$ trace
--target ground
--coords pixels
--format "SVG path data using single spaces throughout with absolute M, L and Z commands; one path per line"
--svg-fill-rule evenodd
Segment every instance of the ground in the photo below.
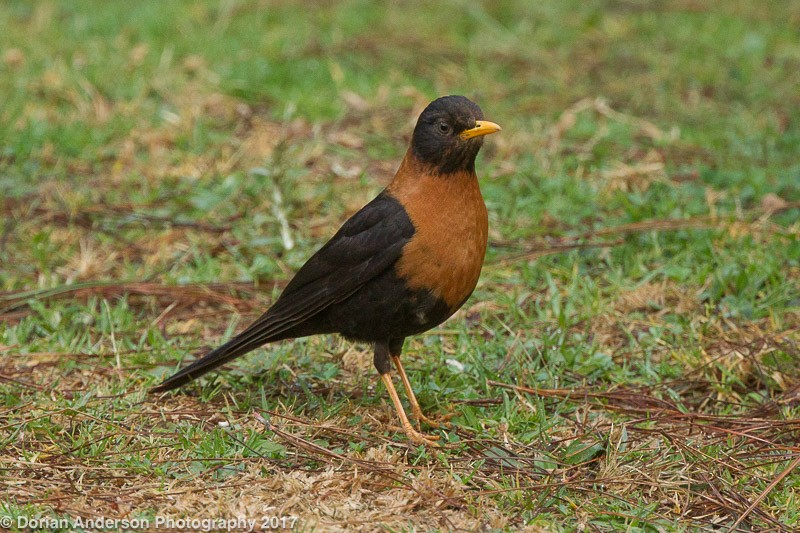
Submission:
M 583 2 L 452 2 L 429 6 L 415 3 L 323 2 L 311 9 L 302 2 L 7 2 L 0 14 L 0 424 L 0 517 L 14 528 L 24 519 L 248 519 L 303 530 L 688 530 L 779 531 L 797 528 L 800 478 L 800 159 L 800 4 L 787 2 L 609 1 Z M 480 283 L 466 306 L 443 326 L 407 341 L 404 361 L 425 412 L 453 426 L 422 429 L 442 437 L 444 448 L 409 446 L 371 364 L 371 349 L 330 336 L 268 345 L 172 395 L 147 395 L 160 378 L 237 331 L 265 309 L 308 256 L 389 181 L 407 146 L 415 119 L 427 102 L 442 94 L 467 94 L 504 130 L 488 139 L 476 165 L 490 216 L 490 245 Z

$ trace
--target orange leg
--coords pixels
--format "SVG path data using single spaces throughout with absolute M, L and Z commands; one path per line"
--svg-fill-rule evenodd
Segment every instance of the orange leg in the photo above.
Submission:
M 390 372 L 381 374 L 381 378 L 388 392 L 398 414 L 403 429 L 410 441 L 416 444 L 422 444 L 434 447 L 440 446 L 433 441 L 439 437 L 424 435 L 413 428 L 405 412 L 391 378 Z
M 439 423 L 430 419 L 423 414 L 414 393 L 407 375 L 401 362 L 399 355 L 392 355 L 392 358 L 401 378 L 407 393 L 408 398 L 411 405 L 412 415 L 417 422 L 417 429 L 420 429 L 420 422 L 424 422 L 435 428 L 441 427 Z

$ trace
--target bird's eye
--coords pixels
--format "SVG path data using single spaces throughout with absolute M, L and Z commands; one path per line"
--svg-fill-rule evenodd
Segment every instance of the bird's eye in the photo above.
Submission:
M 451 129 L 450 125 L 445 122 L 438 122 L 437 125 L 437 130 L 440 134 L 445 135 L 446 135 L 450 134 L 451 130 Z

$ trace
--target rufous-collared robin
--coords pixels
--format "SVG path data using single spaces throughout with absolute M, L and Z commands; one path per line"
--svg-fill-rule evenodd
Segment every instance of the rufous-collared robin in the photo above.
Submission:
M 480 107 L 463 96 L 445 96 L 431 102 L 419 117 L 408 150 L 393 180 L 378 196 L 345 222 L 336 234 L 304 264 L 272 306 L 240 334 L 163 381 L 152 392 L 166 391 L 180 386 L 233 359 L 267 343 L 316 334 L 338 333 L 349 339 L 374 344 L 374 364 L 389 393 L 407 437 L 414 443 L 434 445 L 433 438 L 422 434 L 410 424 L 389 374 L 393 360 L 404 384 L 415 420 L 431 422 L 423 415 L 400 360 L 404 339 L 439 325 L 459 309 L 476 288 L 487 246 L 488 220 L 475 169 L 475 161 L 485 135 L 498 132 L 501 126 L 484 120 Z

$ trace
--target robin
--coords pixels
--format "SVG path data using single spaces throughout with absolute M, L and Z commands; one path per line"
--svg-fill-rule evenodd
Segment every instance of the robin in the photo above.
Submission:
M 481 271 L 487 246 L 488 218 L 475 170 L 475 161 L 485 136 L 502 130 L 498 124 L 484 120 L 480 107 L 463 96 L 445 96 L 432 101 L 422 112 L 415 127 L 410 146 L 389 186 L 342 225 L 336 234 L 304 264 L 272 306 L 240 334 L 163 381 L 150 392 L 160 392 L 177 388 L 221 365 L 267 343 L 317 334 L 339 333 L 346 338 L 374 344 L 374 364 L 390 396 L 408 439 L 415 444 L 435 445 L 435 437 L 424 435 L 411 425 L 391 379 L 391 362 L 395 365 L 406 390 L 414 419 L 435 425 L 421 411 L 400 358 L 405 338 L 436 327 L 456 312 L 473 292 Z

